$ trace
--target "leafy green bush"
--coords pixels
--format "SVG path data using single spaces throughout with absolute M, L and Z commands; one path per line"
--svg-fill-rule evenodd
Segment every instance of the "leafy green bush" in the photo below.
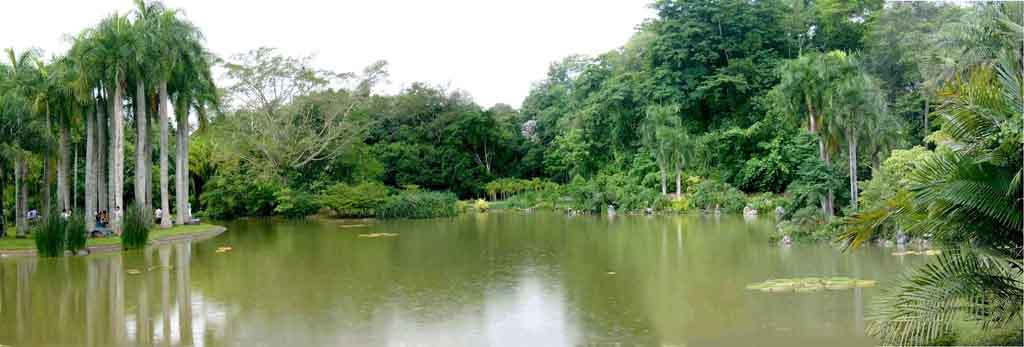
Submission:
M 602 211 L 610 204 L 621 210 L 630 211 L 642 210 L 649 207 L 653 208 L 659 205 L 664 205 L 661 201 L 665 198 L 654 189 L 642 186 L 637 179 L 623 173 L 607 174 L 602 173 L 587 181 L 578 176 L 565 188 L 567 194 L 572 200 L 572 207 L 578 210 L 596 212 Z
M 66 227 L 67 221 L 58 214 L 51 211 L 35 228 L 33 232 L 36 246 L 39 256 L 46 257 L 54 257 L 63 255 L 65 249 L 66 235 Z
M 474 208 L 479 212 L 484 212 L 488 211 L 490 207 L 489 203 L 485 200 L 481 199 L 477 199 L 474 203 Z
M 254 179 L 232 168 L 226 168 L 221 170 L 205 184 L 200 199 L 204 208 L 203 213 L 213 218 L 230 218 L 242 216 L 265 216 L 274 213 L 276 199 L 276 193 L 280 190 L 279 186 L 271 181 L 262 179 Z
M 134 204 L 127 209 L 122 222 L 122 232 L 121 236 L 123 249 L 136 249 L 145 247 L 148 240 L 149 232 L 153 225 L 151 215 L 147 209 L 136 204 Z
M 66 249 L 74 253 L 76 253 L 85 247 L 87 230 L 84 217 L 79 215 L 73 215 L 65 222 L 66 245 Z
M 787 210 L 792 205 L 792 201 L 784 195 L 774 194 L 769 192 L 750 196 L 747 199 L 747 205 L 757 210 L 758 212 L 763 214 L 768 213 L 773 213 L 776 207 L 780 206 Z
M 737 213 L 741 211 L 746 203 L 746 196 L 739 190 L 726 183 L 711 179 L 705 180 L 694 186 L 691 193 L 693 206 L 699 208 L 712 210 L 718 207 L 724 212 L 733 213 Z
M 383 205 L 376 209 L 376 214 L 378 218 L 386 219 L 389 218 L 422 218 L 451 217 L 457 215 L 458 211 L 456 205 L 458 200 L 454 194 L 450 193 L 434 192 L 406 191 L 389 198 Z
M 389 188 L 377 182 L 364 182 L 354 186 L 343 183 L 338 183 L 329 187 L 320 195 L 319 200 L 322 205 L 331 209 L 339 216 L 344 217 L 370 217 L 376 215 L 378 209 L 388 201 Z
M 691 203 L 690 198 L 686 193 L 682 194 L 682 195 L 672 198 L 668 206 L 668 210 L 675 212 L 687 212 L 691 207 Z
M 280 215 L 291 218 L 299 218 L 314 214 L 319 210 L 321 206 L 317 197 L 304 191 L 297 190 L 293 190 L 289 188 L 285 188 L 275 192 L 275 205 L 274 212 Z

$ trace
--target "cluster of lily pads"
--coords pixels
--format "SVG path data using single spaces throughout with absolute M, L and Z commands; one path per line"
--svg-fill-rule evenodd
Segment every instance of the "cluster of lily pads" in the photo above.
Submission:
M 912 251 L 899 252 L 895 252 L 891 254 L 895 256 L 914 255 L 925 255 L 932 256 L 941 254 L 941 250 L 932 250 L 916 251 L 910 250 Z
M 791 278 L 773 279 L 762 282 L 747 285 L 745 289 L 776 293 L 785 292 L 808 293 L 824 290 L 845 290 L 858 287 L 862 288 L 867 287 L 872 287 L 876 285 L 876 281 L 872 280 L 864 280 L 845 277 L 832 277 L 828 278 L 812 277 L 805 278 Z

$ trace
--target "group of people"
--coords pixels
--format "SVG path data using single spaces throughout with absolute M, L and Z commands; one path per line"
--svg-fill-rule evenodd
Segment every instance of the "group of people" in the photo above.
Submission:
M 110 215 L 107 210 L 102 210 L 97 212 L 94 216 L 95 224 L 96 228 L 108 228 L 110 221 Z M 119 207 L 115 207 L 114 211 L 115 217 L 121 217 L 121 211 Z

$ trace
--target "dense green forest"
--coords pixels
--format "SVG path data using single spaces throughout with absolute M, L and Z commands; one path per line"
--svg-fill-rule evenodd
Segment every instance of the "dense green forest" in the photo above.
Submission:
M 134 204 L 145 210 L 161 209 L 183 224 L 188 210 L 211 219 L 277 215 L 296 217 L 325 213 L 340 217 L 449 217 L 470 206 L 458 200 L 487 199 L 501 206 L 599 212 L 611 205 L 627 211 L 738 213 L 746 207 L 765 213 L 780 212 L 779 234 L 805 240 L 837 241 L 848 248 L 905 235 L 970 246 L 911 276 L 871 326 L 876 335 L 896 343 L 928 343 L 950 338 L 948 324 L 957 319 L 1001 325 L 1020 323 L 1022 227 L 1022 12 L 1021 3 L 954 3 L 817 0 L 659 0 L 650 4 L 656 15 L 638 26 L 630 41 L 600 56 L 573 55 L 553 63 L 518 108 L 508 105 L 480 106 L 466 92 L 419 82 L 391 95 L 378 90 L 388 76 L 388 62 L 381 60 L 357 72 L 328 71 L 314 66 L 312 57 L 289 57 L 272 48 L 258 48 L 225 58 L 208 52 L 200 31 L 180 13 L 157 2 L 137 2 L 135 12 L 113 15 L 74 36 L 71 50 L 47 58 L 40 51 L 8 52 L 0 73 L 0 231 L 14 220 L 18 236 L 26 233 L 25 210 L 73 210 L 85 216 Z

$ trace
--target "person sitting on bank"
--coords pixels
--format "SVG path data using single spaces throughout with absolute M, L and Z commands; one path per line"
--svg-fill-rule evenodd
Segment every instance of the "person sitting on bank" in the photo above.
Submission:
M 162 220 L 162 211 L 160 208 L 156 208 L 154 212 L 154 216 L 155 218 L 156 224 L 161 224 Z
M 71 214 L 70 214 L 69 210 L 65 208 L 65 210 L 64 208 L 61 214 L 61 217 L 66 220 L 69 219 Z

